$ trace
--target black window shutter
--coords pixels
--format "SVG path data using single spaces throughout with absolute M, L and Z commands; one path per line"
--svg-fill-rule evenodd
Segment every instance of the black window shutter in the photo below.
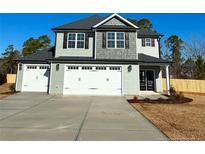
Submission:
M 87 32 L 85 35 L 85 49 L 89 49 L 89 34 Z
M 129 32 L 126 32 L 125 35 L 125 48 L 127 48 L 128 50 L 129 46 Z
M 67 47 L 67 33 L 64 33 L 63 44 L 63 49 L 66 49 Z
M 154 47 L 155 45 L 155 39 L 153 37 L 151 40 L 151 46 Z
M 142 38 L 142 46 L 145 47 L 145 38 Z
M 103 32 L 102 35 L 102 48 L 106 48 L 106 32 Z

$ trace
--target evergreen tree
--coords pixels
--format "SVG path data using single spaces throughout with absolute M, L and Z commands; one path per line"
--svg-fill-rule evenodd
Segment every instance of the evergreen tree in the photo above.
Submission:
M 23 50 L 22 52 L 23 56 L 26 56 L 36 52 L 38 49 L 45 48 L 51 45 L 50 44 L 51 41 L 48 35 L 43 35 L 41 36 L 40 37 L 36 39 L 32 37 L 25 41 L 23 45 Z
M 176 78 L 180 78 L 181 76 L 182 69 L 181 67 L 183 60 L 182 56 L 181 55 L 182 50 L 183 46 L 183 42 L 179 37 L 175 35 L 171 35 L 166 41 L 165 39 L 165 44 L 167 48 L 169 51 L 169 55 L 173 63 L 173 66 L 171 68 L 171 74 Z

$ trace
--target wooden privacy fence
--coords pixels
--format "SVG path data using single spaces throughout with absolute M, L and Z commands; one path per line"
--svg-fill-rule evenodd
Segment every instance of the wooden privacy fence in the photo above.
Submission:
M 16 74 L 7 74 L 7 83 L 15 83 L 16 81 Z
M 176 91 L 181 92 L 196 93 L 205 93 L 205 80 L 197 80 L 181 79 L 170 79 L 170 83 L 172 87 L 174 87 Z M 166 90 L 166 79 L 163 79 L 163 90 Z

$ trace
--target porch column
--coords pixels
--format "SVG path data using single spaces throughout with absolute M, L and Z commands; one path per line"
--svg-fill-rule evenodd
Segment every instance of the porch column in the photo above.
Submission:
M 170 84 L 169 71 L 169 65 L 166 65 L 166 85 L 167 91 L 167 95 L 170 95 Z

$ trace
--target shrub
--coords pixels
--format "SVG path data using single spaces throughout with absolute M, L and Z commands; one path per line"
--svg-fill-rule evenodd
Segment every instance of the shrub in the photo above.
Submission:
M 150 98 L 145 98 L 144 101 L 147 102 L 151 102 Z
M 161 98 L 159 98 L 156 100 L 160 103 L 164 103 L 166 100 L 160 97 Z
M 181 91 L 178 95 L 177 93 L 176 99 L 180 102 L 182 102 L 184 98 L 184 95 Z
M 174 87 L 171 86 L 170 89 L 170 96 L 177 96 L 177 93 Z
M 184 97 L 184 96 L 183 92 L 177 93 L 174 87 L 171 87 L 170 89 L 170 93 L 169 100 L 173 101 L 174 102 L 179 102 L 183 101 Z
M 15 84 L 11 84 L 9 87 L 11 93 L 15 93 L 16 92 L 15 88 Z
M 133 102 L 136 103 L 138 102 L 138 97 L 136 96 L 133 97 Z

